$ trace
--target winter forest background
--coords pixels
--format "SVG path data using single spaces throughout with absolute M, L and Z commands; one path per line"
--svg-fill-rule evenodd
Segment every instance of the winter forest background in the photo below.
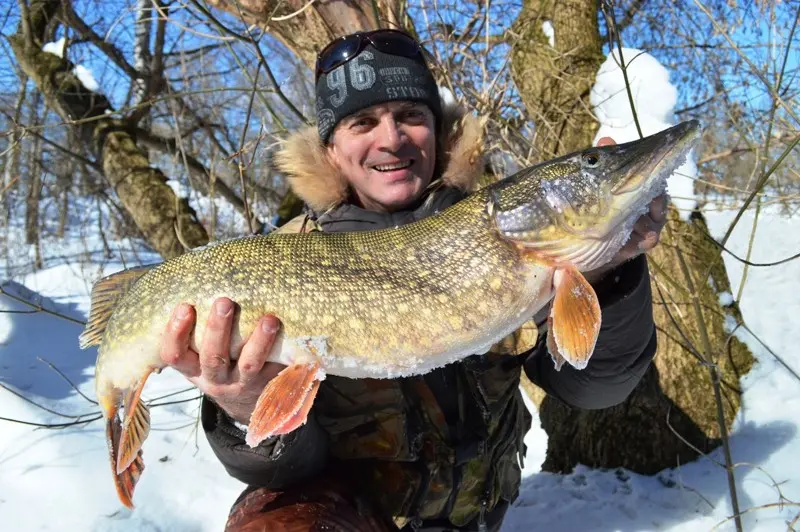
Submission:
M 109 476 L 103 431 L 93 400 L 94 351 L 77 348 L 93 281 L 120 269 L 161 260 L 207 242 L 269 230 L 299 210 L 282 176 L 271 167 L 271 155 L 289 132 L 313 121 L 313 55 L 334 35 L 374 27 L 403 27 L 417 34 L 428 51 L 440 86 L 487 121 L 487 180 L 501 178 L 524 166 L 588 146 L 603 134 L 626 142 L 689 118 L 700 119 L 705 132 L 693 160 L 670 179 L 674 210 L 659 247 L 649 258 L 659 337 L 657 360 L 631 398 L 621 406 L 597 412 L 572 411 L 523 382 L 534 416 L 521 494 L 503 530 L 796 530 L 800 525 L 800 358 L 799 297 L 800 199 L 799 2 L 771 0 L 596 1 L 592 0 L 384 0 L 372 2 L 331 0 L 1 0 L 0 5 L 0 361 L 0 521 L 2 530 L 221 530 L 228 508 L 243 487 L 228 477 L 206 445 L 198 421 L 198 393 L 169 371 L 151 380 L 145 392 L 153 408 L 154 429 L 144 447 L 147 468 L 137 489 L 135 512 L 120 509 Z

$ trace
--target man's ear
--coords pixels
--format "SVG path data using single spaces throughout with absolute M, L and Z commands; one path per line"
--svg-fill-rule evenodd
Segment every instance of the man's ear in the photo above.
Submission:
M 326 157 L 328 161 L 334 168 L 339 169 L 339 155 L 335 145 L 333 136 L 331 136 L 328 143 L 324 148 Z

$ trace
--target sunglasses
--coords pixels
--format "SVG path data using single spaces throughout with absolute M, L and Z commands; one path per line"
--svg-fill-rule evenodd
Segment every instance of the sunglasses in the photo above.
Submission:
M 369 43 L 378 50 L 388 54 L 412 58 L 422 54 L 422 50 L 418 42 L 408 34 L 402 31 L 387 29 L 381 29 L 362 33 L 357 33 L 340 38 L 330 43 L 318 54 L 315 71 L 315 80 L 319 80 L 321 74 L 326 74 L 356 57 Z

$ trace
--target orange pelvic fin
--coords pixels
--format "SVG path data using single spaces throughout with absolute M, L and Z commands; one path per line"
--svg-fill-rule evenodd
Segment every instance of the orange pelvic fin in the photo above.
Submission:
M 577 369 L 585 369 L 594 350 L 601 323 L 601 312 L 597 296 L 593 288 L 578 270 L 572 267 L 558 269 L 554 276 L 555 294 L 549 318 L 548 348 L 558 371 L 565 361 Z
M 255 447 L 266 438 L 291 432 L 306 422 L 308 414 L 312 406 L 319 387 L 321 368 L 318 362 L 289 365 L 269 382 L 260 396 L 251 417 L 245 442 L 251 447 Z
M 134 507 L 132 500 L 135 487 L 145 467 L 143 462 L 141 449 L 138 451 L 135 457 L 131 462 L 122 472 L 118 473 L 117 468 L 118 461 L 117 450 L 119 446 L 122 430 L 121 423 L 117 414 L 117 410 L 115 407 L 110 413 L 106 425 L 106 435 L 109 452 L 109 456 L 115 487 L 120 501 L 128 508 L 133 509 Z
M 136 459 L 144 441 L 148 436 L 150 428 L 150 417 L 148 408 L 141 399 L 141 395 L 144 385 L 153 369 L 149 369 L 126 394 L 123 405 L 124 409 L 124 417 L 119 444 L 116 448 L 117 454 L 116 472 L 121 475 Z

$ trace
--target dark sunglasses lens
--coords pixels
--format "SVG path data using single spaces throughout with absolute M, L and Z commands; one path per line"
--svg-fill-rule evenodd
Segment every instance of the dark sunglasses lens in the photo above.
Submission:
M 347 61 L 354 55 L 358 53 L 360 45 L 360 36 L 354 35 L 336 42 L 332 45 L 320 55 L 317 66 L 317 71 L 318 75 L 329 72 Z
M 381 32 L 371 35 L 370 40 L 373 45 L 382 52 L 407 57 L 414 57 L 420 53 L 420 48 L 416 41 L 404 34 L 397 32 L 390 32 Z

